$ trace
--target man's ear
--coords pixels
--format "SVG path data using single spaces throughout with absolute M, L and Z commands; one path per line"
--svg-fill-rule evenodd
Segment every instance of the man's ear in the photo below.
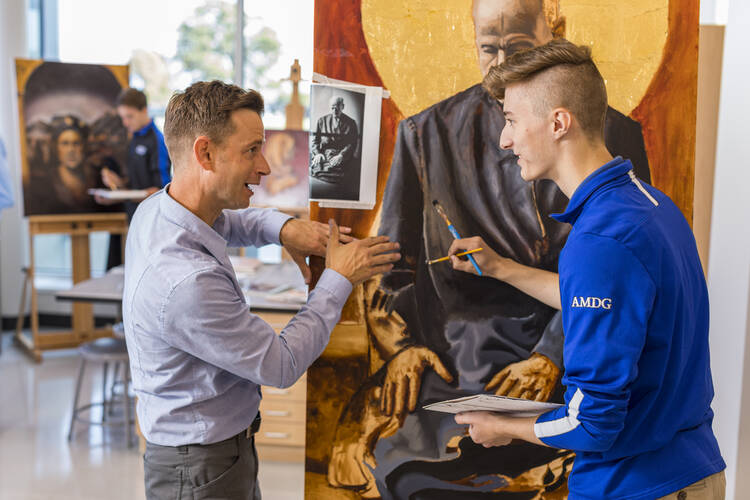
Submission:
M 570 131 L 573 121 L 572 113 L 565 108 L 555 108 L 551 113 L 551 120 L 552 132 L 554 139 L 560 139 L 566 135 Z
M 213 144 L 207 136 L 198 136 L 195 140 L 193 146 L 193 152 L 196 160 L 204 170 L 213 170 L 214 166 L 214 153 Z

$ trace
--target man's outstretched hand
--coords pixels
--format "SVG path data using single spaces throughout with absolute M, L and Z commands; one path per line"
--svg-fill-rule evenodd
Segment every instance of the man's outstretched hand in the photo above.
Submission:
M 399 260 L 402 256 L 398 252 L 399 246 L 398 242 L 391 242 L 387 236 L 380 236 L 351 241 L 343 244 L 339 228 L 331 218 L 329 222 L 330 232 L 326 253 L 326 267 L 331 269 L 346 277 L 354 286 L 376 275 L 389 271 L 393 268 L 393 263 Z
M 325 256 L 330 234 L 330 229 L 329 225 L 314 221 L 290 219 L 282 227 L 280 234 L 280 242 L 290 255 L 294 261 L 299 267 L 307 284 L 311 281 L 311 272 L 305 258 L 310 255 Z M 338 242 L 347 243 L 354 240 L 350 235 L 352 229 L 341 225 L 338 229 Z

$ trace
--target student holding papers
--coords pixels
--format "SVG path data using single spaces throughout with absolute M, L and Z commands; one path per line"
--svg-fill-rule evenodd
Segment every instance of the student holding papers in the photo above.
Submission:
M 577 452 L 569 483 L 570 499 L 724 498 L 724 463 L 711 427 L 713 388 L 709 364 L 707 291 L 692 232 L 681 212 L 666 195 L 635 177 L 630 160 L 612 157 L 604 146 L 602 132 L 607 103 L 605 84 L 588 50 L 561 39 L 514 55 L 488 72 L 483 85 L 502 103 L 506 124 L 500 137 L 501 148 L 514 150 L 524 180 L 552 179 L 570 199 L 566 211 L 552 217 L 573 226 L 559 260 L 559 275 L 522 267 L 495 254 L 479 237 L 456 240 L 449 251 L 453 254 L 481 246 L 485 250 L 474 255 L 485 274 L 501 279 L 546 302 L 561 307 L 565 337 L 564 364 L 565 406 L 530 418 L 487 412 L 458 413 L 455 421 L 469 425 L 471 439 L 487 447 L 507 445 L 513 438 Z M 475 273 L 473 265 L 453 256 L 453 268 Z

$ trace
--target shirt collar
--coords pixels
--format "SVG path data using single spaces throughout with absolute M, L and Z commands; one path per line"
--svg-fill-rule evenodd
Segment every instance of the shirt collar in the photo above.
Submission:
M 580 214 L 585 203 L 591 196 L 596 191 L 604 185 L 625 174 L 633 168 L 630 160 L 624 160 L 618 155 L 617 157 L 600 167 L 592 173 L 578 186 L 563 213 L 549 215 L 554 219 L 560 222 L 564 222 L 574 224 Z
M 140 137 L 146 134 L 151 128 L 155 127 L 155 125 L 153 119 L 151 119 L 148 124 L 139 130 L 135 132 L 134 131 L 134 136 L 136 136 Z
M 227 242 L 213 227 L 209 226 L 201 219 L 174 199 L 168 193 L 169 183 L 161 192 L 160 208 L 165 217 L 172 222 L 181 227 L 195 236 L 195 241 L 202 245 L 218 260 L 223 263 L 227 257 Z M 215 221 L 214 227 L 221 227 L 225 222 L 225 217 L 223 213 Z

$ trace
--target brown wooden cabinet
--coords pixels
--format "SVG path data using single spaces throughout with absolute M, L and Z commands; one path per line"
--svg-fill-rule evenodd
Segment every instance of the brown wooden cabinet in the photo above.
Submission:
M 263 386 L 262 393 L 263 397 L 260 406 L 260 410 L 262 421 L 260 430 L 256 435 L 256 444 L 260 460 L 264 460 L 288 462 L 304 462 L 306 412 L 306 401 L 307 381 L 305 373 L 292 387 L 283 389 Z M 278 332 L 294 317 L 292 313 L 254 311 L 274 328 Z

